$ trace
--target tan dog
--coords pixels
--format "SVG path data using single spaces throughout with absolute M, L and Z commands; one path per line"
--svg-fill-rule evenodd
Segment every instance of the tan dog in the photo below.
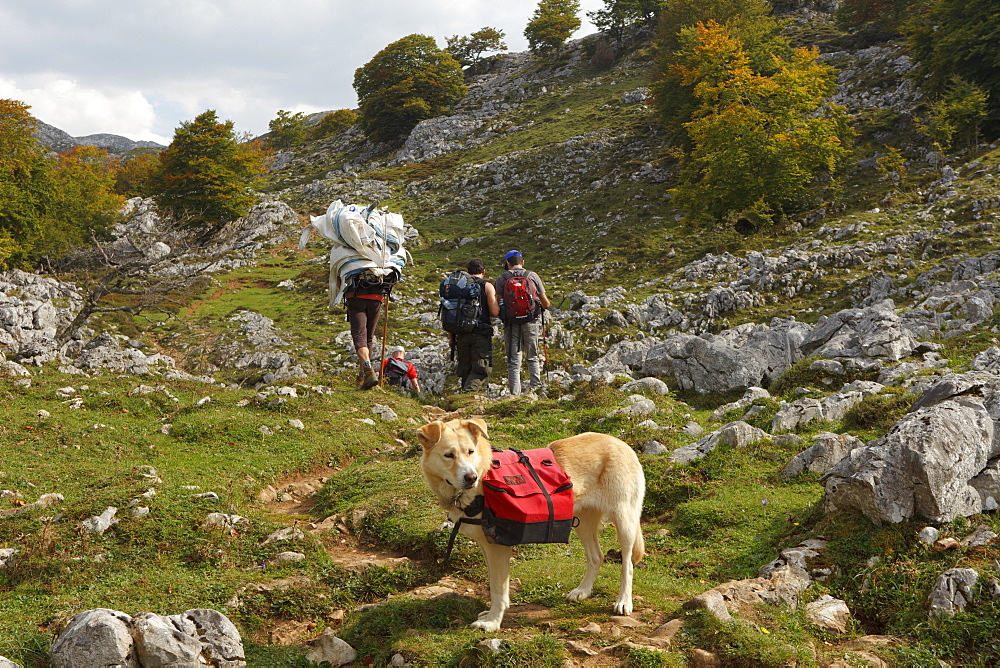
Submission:
M 572 480 L 575 498 L 574 512 L 579 521 L 576 531 L 584 545 L 587 564 L 586 572 L 579 586 L 567 594 L 568 600 L 582 600 L 590 596 L 604 556 L 599 543 L 599 534 L 606 520 L 615 525 L 622 554 L 622 568 L 619 594 L 614 607 L 615 614 L 628 615 L 633 611 L 632 592 L 633 566 L 643 558 L 645 549 L 640 520 L 645 484 L 643 471 L 635 453 L 626 443 L 609 435 L 589 432 L 549 443 L 556 459 Z M 492 458 L 486 423 L 479 419 L 457 419 L 446 422 L 434 421 L 418 429 L 419 440 L 423 448 L 421 468 L 424 478 L 453 523 L 464 516 L 463 511 L 482 491 L 481 482 L 490 465 Z M 478 542 L 484 553 L 490 580 L 490 608 L 481 613 L 472 626 L 491 632 L 500 629 L 503 616 L 509 605 L 509 577 L 512 548 L 488 541 L 480 525 L 461 523 L 460 532 Z

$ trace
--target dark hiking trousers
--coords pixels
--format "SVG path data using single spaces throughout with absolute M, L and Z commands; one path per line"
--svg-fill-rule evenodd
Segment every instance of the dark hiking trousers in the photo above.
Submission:
M 463 392 L 484 392 L 492 369 L 492 337 L 473 333 L 455 335 L 455 346 L 457 362 L 456 373 L 460 377 Z

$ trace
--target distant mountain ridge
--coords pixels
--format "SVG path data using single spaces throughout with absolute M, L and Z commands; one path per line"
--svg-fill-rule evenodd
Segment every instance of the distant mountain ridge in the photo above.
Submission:
M 101 133 L 78 137 L 74 137 L 62 130 L 38 120 L 38 125 L 35 135 L 41 143 L 54 151 L 64 151 L 78 145 L 93 146 L 107 150 L 110 154 L 123 154 L 135 149 L 145 148 L 154 149 L 163 149 L 167 147 L 155 142 L 147 141 L 136 141 L 117 135 L 105 133 Z

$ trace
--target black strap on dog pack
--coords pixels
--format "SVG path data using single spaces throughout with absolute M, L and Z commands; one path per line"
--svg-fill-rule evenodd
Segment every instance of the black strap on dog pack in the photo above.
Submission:
M 548 514 L 548 520 L 546 528 L 546 537 L 550 540 L 554 529 L 554 504 L 551 496 L 548 490 L 539 477 L 529 458 L 520 450 L 516 448 L 509 448 L 517 454 L 519 462 L 526 467 L 533 479 L 544 496 L 547 504 Z M 551 465 L 546 459 L 546 462 Z
M 460 517 L 454 525 L 448 541 L 446 554 L 443 564 L 449 563 L 455 541 L 461 525 L 463 523 L 478 525 L 482 525 L 482 519 L 473 517 L 482 513 L 485 507 L 484 499 L 484 495 L 477 495 L 470 504 L 463 509 L 460 508 L 467 517 Z

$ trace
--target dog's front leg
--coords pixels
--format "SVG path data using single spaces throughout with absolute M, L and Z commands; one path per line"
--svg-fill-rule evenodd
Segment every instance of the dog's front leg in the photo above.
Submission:
M 490 608 L 479 614 L 477 621 L 473 622 L 470 626 L 490 632 L 499 630 L 506 610 L 509 606 L 509 590 L 510 564 L 512 553 L 512 547 L 481 541 L 480 546 L 483 551 L 488 568 L 490 591 Z

